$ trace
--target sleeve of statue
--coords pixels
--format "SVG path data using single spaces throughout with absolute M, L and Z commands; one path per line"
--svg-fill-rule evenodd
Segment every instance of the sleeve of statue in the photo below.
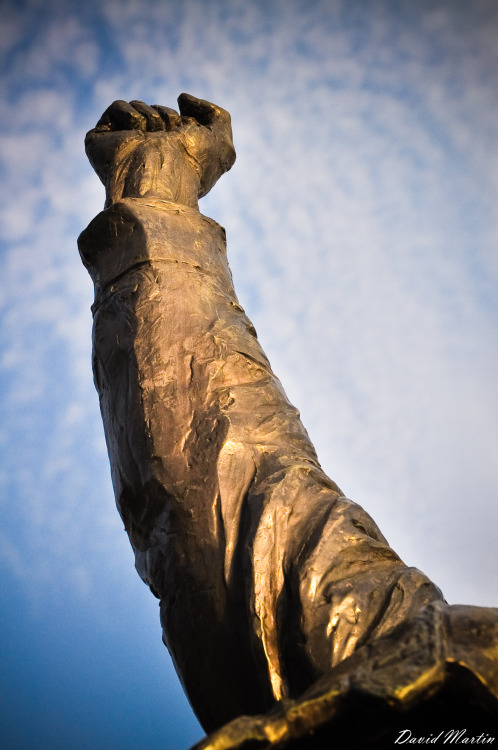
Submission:
M 296 409 L 289 403 L 236 296 L 226 256 L 225 232 L 217 223 L 198 212 L 198 200 L 235 161 L 229 114 L 217 106 L 184 94 L 179 99 L 180 114 L 165 107 L 115 101 L 85 139 L 88 157 L 106 188 L 106 207 L 79 237 L 80 254 L 95 284 L 93 347 L 94 378 L 99 397 L 117 505 L 134 550 L 138 572 L 159 599 L 164 637 L 188 696 L 205 729 L 210 730 L 238 715 L 267 711 L 278 699 L 295 696 L 365 643 L 386 634 L 427 603 L 443 599 L 438 589 L 418 570 L 404 566 L 363 508 L 345 498 L 335 483 L 324 474 Z

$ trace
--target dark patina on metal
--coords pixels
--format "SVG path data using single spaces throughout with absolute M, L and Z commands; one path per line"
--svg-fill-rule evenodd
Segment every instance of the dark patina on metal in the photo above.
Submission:
M 380 747 L 406 726 L 427 730 L 449 721 L 480 723 L 483 729 L 498 716 L 498 610 L 447 605 L 439 589 L 418 570 L 406 566 L 389 545 L 369 515 L 324 474 L 296 409 L 288 401 L 235 294 L 227 260 L 224 229 L 198 211 L 198 201 L 235 162 L 229 113 L 212 104 L 182 93 L 178 111 L 141 102 L 114 102 L 86 138 L 86 154 L 106 188 L 106 207 L 79 237 L 80 254 L 95 284 L 93 344 L 94 379 L 99 395 L 117 505 L 135 553 L 137 571 L 160 601 L 163 636 L 191 704 L 209 736 L 197 746 L 200 750 L 234 748 Z

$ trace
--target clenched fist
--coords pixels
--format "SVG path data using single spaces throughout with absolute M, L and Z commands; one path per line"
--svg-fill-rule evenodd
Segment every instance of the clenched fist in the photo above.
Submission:
M 87 156 L 106 189 L 106 207 L 124 198 L 148 198 L 165 200 L 196 208 L 200 197 L 206 195 L 222 174 L 231 168 L 235 160 L 229 113 L 213 104 L 184 93 L 178 99 L 180 114 L 170 108 L 157 105 L 151 106 L 139 101 L 126 102 L 119 100 L 110 105 L 94 128 L 87 133 L 85 143 Z

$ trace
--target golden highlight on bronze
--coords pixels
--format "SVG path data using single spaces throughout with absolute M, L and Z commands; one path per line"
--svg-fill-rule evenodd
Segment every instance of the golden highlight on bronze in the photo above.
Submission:
M 375 747 L 374 738 L 396 738 L 407 725 L 415 736 L 438 721 L 489 722 L 498 716 L 498 609 L 446 605 L 440 590 L 421 572 L 403 564 L 368 514 L 324 474 L 298 412 L 288 401 L 235 294 L 227 260 L 224 228 L 198 211 L 198 201 L 235 162 L 229 113 L 213 104 L 182 93 L 178 110 L 137 102 L 114 101 L 85 140 L 87 156 L 106 189 L 105 208 L 79 237 L 80 254 L 95 284 L 93 343 L 94 378 L 99 395 L 117 505 L 135 553 L 137 571 L 160 602 L 163 637 L 195 713 L 210 736 L 196 747 L 215 750 L 248 747 Z

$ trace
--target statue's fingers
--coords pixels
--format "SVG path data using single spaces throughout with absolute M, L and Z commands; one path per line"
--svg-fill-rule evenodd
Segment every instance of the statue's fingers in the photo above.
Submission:
M 166 126 L 164 121 L 159 112 L 154 108 L 139 100 L 133 100 L 129 104 L 144 117 L 147 125 L 147 131 L 153 132 L 166 130 Z
M 106 109 L 96 126 L 95 131 L 98 132 L 128 130 L 139 130 L 146 131 L 147 122 L 143 115 L 127 102 L 122 100 L 116 100 Z
M 232 139 L 231 120 L 227 111 L 208 101 L 199 99 L 183 92 L 178 98 L 179 109 L 185 123 L 193 120 L 203 127 L 199 128 L 194 141 L 198 157 L 204 162 L 199 195 L 201 197 L 207 193 L 223 173 L 230 169 L 234 162 L 236 157 Z M 206 158 L 206 154 L 210 154 L 210 158 Z
M 179 109 L 182 116 L 193 117 L 202 125 L 216 125 L 230 129 L 230 117 L 229 113 L 216 105 L 205 100 L 199 99 L 183 92 L 178 98 Z
M 221 140 L 233 150 L 231 123 L 231 119 L 229 113 L 220 107 L 212 103 L 205 100 L 199 99 L 183 92 L 178 98 L 179 108 L 184 122 L 195 120 L 199 124 L 206 127 L 206 131 L 214 135 L 216 139 Z
M 181 118 L 179 114 L 174 109 L 160 105 L 152 105 L 152 109 L 156 111 L 160 116 L 164 122 L 165 128 L 168 132 L 177 128 L 178 128 L 181 123 Z

